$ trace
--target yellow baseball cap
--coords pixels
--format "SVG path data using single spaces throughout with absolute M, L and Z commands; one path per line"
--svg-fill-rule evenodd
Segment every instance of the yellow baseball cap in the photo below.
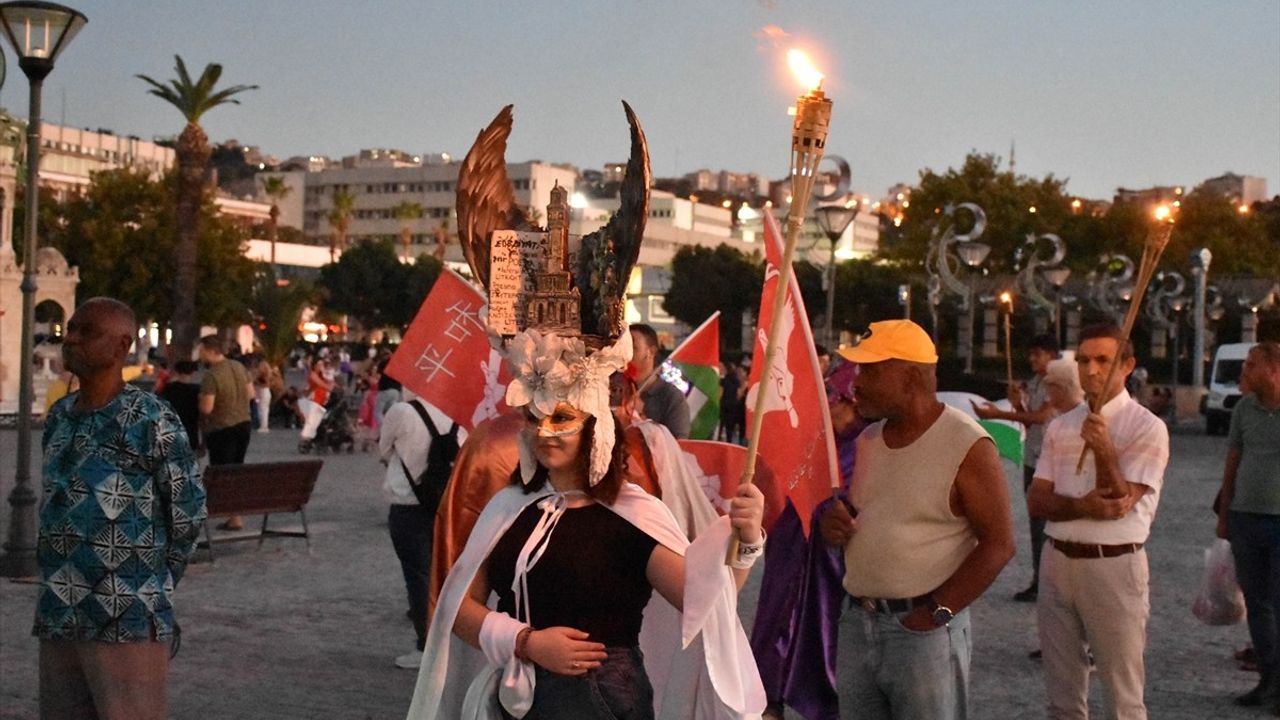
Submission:
M 868 333 L 856 345 L 838 350 L 840 356 L 854 363 L 869 364 L 894 359 L 927 364 L 936 364 L 938 360 L 936 349 L 929 335 L 917 324 L 909 320 L 889 320 L 870 323 Z

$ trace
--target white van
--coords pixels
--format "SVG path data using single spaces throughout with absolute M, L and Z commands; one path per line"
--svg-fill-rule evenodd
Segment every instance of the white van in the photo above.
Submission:
M 1202 409 L 1206 417 L 1206 427 L 1208 435 L 1227 434 L 1232 409 L 1242 396 L 1239 386 L 1243 365 L 1248 353 L 1257 343 L 1232 343 L 1220 345 L 1216 352 L 1210 376 L 1209 389 Z

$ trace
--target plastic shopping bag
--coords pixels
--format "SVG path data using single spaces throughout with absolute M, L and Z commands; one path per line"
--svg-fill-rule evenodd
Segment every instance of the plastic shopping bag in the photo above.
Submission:
M 1192 607 L 1194 615 L 1206 625 L 1214 626 L 1229 625 L 1241 622 L 1245 616 L 1245 606 L 1243 596 L 1236 579 L 1234 564 L 1230 544 L 1226 539 L 1217 538 L 1205 552 L 1205 570 L 1200 588 Z

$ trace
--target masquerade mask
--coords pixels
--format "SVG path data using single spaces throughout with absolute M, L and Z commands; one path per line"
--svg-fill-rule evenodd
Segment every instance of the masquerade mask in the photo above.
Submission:
M 553 414 L 539 418 L 526 408 L 525 419 L 526 427 L 531 434 L 538 438 L 560 438 L 573 436 L 579 434 L 584 430 L 588 416 L 575 414 L 558 408 Z

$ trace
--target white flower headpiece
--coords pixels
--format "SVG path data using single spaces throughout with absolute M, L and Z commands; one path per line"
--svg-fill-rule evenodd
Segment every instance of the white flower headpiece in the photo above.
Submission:
M 615 423 L 610 407 L 609 376 L 625 367 L 632 357 L 633 347 L 630 333 L 625 326 L 614 344 L 590 353 L 582 339 L 541 332 L 533 327 L 512 337 L 506 344 L 505 353 L 514 378 L 507 387 L 506 402 L 512 409 L 529 405 L 533 416 L 540 418 L 553 414 L 557 405 L 562 402 L 594 417 L 596 421 L 590 453 L 589 484 L 594 487 L 608 471 L 615 443 Z M 532 479 L 536 466 L 531 440 L 527 433 L 521 433 L 519 443 L 521 476 L 526 484 Z

